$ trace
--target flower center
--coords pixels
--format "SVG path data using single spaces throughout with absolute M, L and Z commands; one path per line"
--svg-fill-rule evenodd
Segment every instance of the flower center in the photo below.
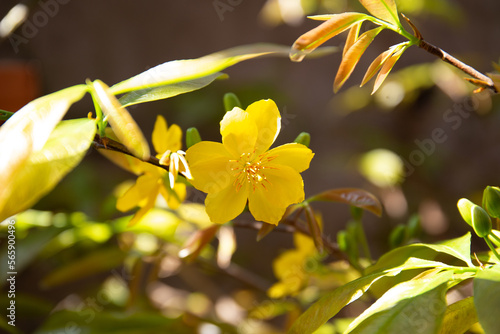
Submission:
M 251 187 L 254 192 L 258 186 L 260 186 L 267 190 L 266 186 L 271 184 L 264 172 L 269 169 L 278 169 L 275 167 L 271 167 L 266 164 L 273 160 L 277 157 L 275 156 L 269 156 L 264 153 L 253 159 L 251 159 L 253 153 L 244 153 L 236 160 L 230 160 L 236 165 L 232 169 L 235 173 L 235 180 L 233 184 L 238 192 L 243 186 L 246 181 Z

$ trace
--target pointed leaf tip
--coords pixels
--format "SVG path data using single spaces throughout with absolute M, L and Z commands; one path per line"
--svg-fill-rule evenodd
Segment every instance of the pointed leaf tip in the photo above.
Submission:
M 394 0 L 360 0 L 361 4 L 373 15 L 380 19 L 385 21 L 393 25 L 398 26 L 400 25 L 397 8 L 396 4 Z

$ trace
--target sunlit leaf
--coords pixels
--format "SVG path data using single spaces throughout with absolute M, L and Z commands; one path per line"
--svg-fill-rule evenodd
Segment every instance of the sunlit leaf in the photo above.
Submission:
M 382 212 L 382 206 L 378 199 L 372 194 L 362 189 L 352 188 L 342 188 L 336 189 L 329 190 L 314 196 L 307 201 L 327 201 L 343 203 L 347 204 L 367 210 L 373 213 L 378 216 L 381 216 Z
M 118 248 L 113 246 L 88 253 L 79 258 L 52 271 L 42 279 L 41 283 L 45 288 L 53 287 L 85 278 L 101 272 L 107 272 L 121 264 L 125 258 L 126 254 Z
M 287 55 L 289 50 L 288 47 L 271 44 L 254 44 L 236 47 L 215 53 L 196 59 L 180 60 L 170 61 L 152 68 L 127 80 L 121 82 L 111 87 L 110 90 L 113 94 L 119 94 L 131 91 L 146 89 L 154 87 L 164 86 L 205 77 L 216 73 L 239 62 L 261 56 L 270 55 Z
M 474 302 L 477 312 L 477 316 L 485 334 L 491 334 L 498 333 L 498 329 L 500 328 L 500 319 L 498 311 L 500 308 L 500 265 L 496 265 L 487 269 L 479 271 L 473 282 L 474 290 Z
M 346 53 L 352 45 L 356 42 L 359 37 L 360 27 L 361 29 L 362 22 L 359 22 L 355 24 L 350 28 L 344 47 L 343 51 L 343 55 L 344 57 Z
M 301 61 L 305 55 L 309 53 L 328 40 L 348 29 L 353 25 L 359 22 L 365 21 L 368 17 L 366 14 L 351 12 L 333 15 L 328 20 L 317 27 L 300 36 L 294 43 L 290 52 L 290 58 L 294 61 Z
M 470 257 L 470 242 L 471 236 L 469 232 L 462 237 L 445 241 L 437 244 L 429 244 L 417 243 L 397 248 L 381 256 L 377 263 L 366 269 L 366 273 L 371 273 L 400 265 L 412 257 L 417 258 L 432 260 L 438 255 L 435 253 L 445 253 L 466 263 L 471 267 L 473 267 Z
M 388 58 L 391 56 L 394 51 L 393 49 L 388 49 L 379 55 L 370 65 L 365 74 L 361 84 L 361 87 L 365 85 L 380 69 Z
M 28 158 L 14 175 L 12 175 L 8 183 L 12 190 L 9 195 L 1 198 L 0 221 L 16 213 L 20 212 L 29 208 L 33 205 L 42 197 L 55 187 L 59 181 L 79 163 L 91 144 L 95 134 L 96 128 L 95 121 L 88 119 L 75 119 L 61 122 L 52 132 L 42 149 L 37 151 L 32 152 Z
M 391 268 L 387 270 L 366 275 L 337 288 L 324 296 L 308 308 L 293 324 L 288 333 L 293 334 L 305 334 L 312 333 L 331 318 L 337 314 L 342 308 L 361 297 L 375 282 L 384 277 L 392 277 L 397 275 L 404 270 L 408 270 L 420 268 L 432 268 L 436 264 L 426 261 L 420 261 L 417 259 L 412 259 L 401 266 Z
M 436 274 L 419 279 L 415 279 L 401 283 L 395 286 L 388 291 L 371 306 L 352 322 L 345 333 L 368 334 L 406 333 L 411 334 L 433 334 L 437 332 L 441 324 L 446 308 L 445 294 L 448 288 L 446 283 L 453 277 L 453 272 L 447 271 L 442 273 Z M 421 319 L 426 319 L 423 321 L 417 321 Z M 418 315 L 414 314 L 418 311 Z
M 373 40 L 385 27 L 380 27 L 378 28 L 372 29 L 362 34 L 356 42 L 349 49 L 344 56 L 338 70 L 334 83 L 334 92 L 338 91 L 349 77 L 353 71 L 359 60 L 362 55 Z
M 383 64 L 378 75 L 377 75 L 372 93 L 372 94 L 376 92 L 388 75 L 394 66 L 408 46 L 408 44 L 405 45 L 400 47 L 397 47 L 396 49 Z
M 478 320 L 474 304 L 473 297 L 469 297 L 449 305 L 444 315 L 443 322 L 439 334 L 462 334 L 466 332 L 472 325 L 478 322 Z
M 127 110 L 125 109 L 111 92 L 108 86 L 99 80 L 95 80 L 92 85 L 94 92 L 94 96 L 107 118 L 107 120 L 111 126 L 114 132 L 123 145 L 124 145 L 137 157 L 143 160 L 147 160 L 150 156 L 150 152 L 148 144 L 142 132 L 137 124 Z
M 119 99 L 120 103 L 125 107 L 132 105 L 164 99 L 197 90 L 207 86 L 215 80 L 226 76 L 222 73 L 218 72 L 213 74 L 200 78 L 158 87 L 141 89 L 126 94 Z
M 40 150 L 45 144 L 54 128 L 64 116 L 66 112 L 72 104 L 81 99 L 88 89 L 85 85 L 77 85 L 42 97 L 32 101 L 18 111 L 4 123 L 0 129 L 0 168 L 0 212 L 5 209 L 5 202 L 11 192 L 16 191 L 12 184 L 16 179 L 15 174 L 22 170 L 31 153 Z
M 379 18 L 396 26 L 400 24 L 397 8 L 394 0 L 360 0 L 363 6 L 373 15 Z

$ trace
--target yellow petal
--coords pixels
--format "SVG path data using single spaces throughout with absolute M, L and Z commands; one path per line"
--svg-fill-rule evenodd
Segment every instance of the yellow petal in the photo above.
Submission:
M 166 149 L 173 151 L 171 152 L 176 152 L 182 148 L 182 129 L 176 124 L 172 124 L 168 130 L 167 132 L 166 145 Z
M 233 181 L 233 173 L 231 170 L 231 156 L 221 143 L 204 141 L 194 145 L 186 151 L 186 159 L 190 166 L 192 178 L 191 182 L 194 187 L 204 192 L 211 193 L 217 192 L 231 185 Z
M 270 169 L 266 170 L 265 175 L 267 181 L 264 181 L 262 187 L 258 186 L 249 190 L 249 207 L 250 211 L 256 220 L 262 221 L 268 223 L 277 225 L 281 219 L 287 207 L 292 204 L 298 203 L 304 200 L 303 181 L 299 173 L 290 167 L 284 166 L 279 166 L 279 169 Z
M 258 134 L 258 129 L 256 123 L 252 120 L 247 112 L 237 107 L 227 112 L 220 123 L 221 128 L 222 142 L 227 150 L 234 156 L 237 157 L 244 153 L 253 153 L 255 148 Z
M 256 144 L 255 145 L 255 154 L 260 154 L 268 150 L 269 148 L 274 142 L 279 133 L 281 125 L 281 117 L 277 106 L 273 100 L 267 99 L 269 100 L 261 100 L 253 103 L 245 110 L 249 114 L 249 118 L 253 120 L 257 126 L 258 131 Z
M 283 165 L 288 166 L 292 168 L 298 172 L 301 172 L 309 168 L 310 162 L 314 155 L 312 151 L 304 145 L 296 143 L 291 143 L 276 147 L 267 152 L 266 155 L 272 157 L 276 157 L 270 162 L 274 165 Z
M 157 115 L 152 135 L 152 141 L 155 151 L 159 154 L 164 153 L 167 149 L 166 142 L 167 144 L 167 123 L 164 117 L 160 115 Z
M 130 210 L 134 208 L 139 205 L 142 200 L 148 197 L 150 193 L 154 192 L 158 194 L 159 185 L 158 183 L 158 179 L 147 174 L 141 176 L 137 179 L 136 184 L 126 191 L 122 197 L 118 198 L 116 206 L 119 211 L 125 212 Z
M 158 192 L 150 192 L 147 196 L 143 205 L 134 215 L 127 225 L 129 227 L 134 225 L 138 223 L 154 206 L 156 201 L 157 193 Z
M 166 201 L 169 208 L 173 209 L 173 210 L 177 209 L 184 200 L 186 196 L 186 185 L 181 183 L 175 183 L 173 189 L 168 189 L 165 187 L 160 187 L 160 192 Z
M 236 191 L 234 186 L 230 185 L 224 189 L 216 193 L 208 194 L 205 201 L 206 211 L 212 222 L 219 224 L 223 224 L 235 218 L 244 210 L 248 197 L 246 184 L 244 184 L 240 191 Z

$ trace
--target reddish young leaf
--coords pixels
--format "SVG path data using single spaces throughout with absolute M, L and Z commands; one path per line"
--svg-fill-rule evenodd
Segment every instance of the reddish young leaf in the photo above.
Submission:
M 219 229 L 222 226 L 215 224 L 204 229 L 196 231 L 186 242 L 183 248 L 179 251 L 178 256 L 185 259 L 190 262 L 197 258 L 200 253 L 205 246 L 212 240 Z
M 298 38 L 293 45 L 290 54 L 291 61 L 301 61 L 307 53 L 309 53 L 328 40 L 348 29 L 353 25 L 359 22 L 361 22 L 367 19 L 368 15 L 362 13 L 349 12 L 345 13 L 332 15 L 332 17 L 317 27 L 309 31 Z
M 362 87 L 364 85 L 378 72 L 385 62 L 391 55 L 394 51 L 393 49 L 388 49 L 378 56 L 371 64 L 366 72 L 364 77 L 360 86 Z
M 315 201 L 326 201 L 343 203 L 347 204 L 367 210 L 373 213 L 378 216 L 381 216 L 382 212 L 382 206 L 378 199 L 372 194 L 362 189 L 352 188 L 341 188 L 329 190 L 314 196 L 308 200 L 308 202 Z
M 362 34 L 356 42 L 349 49 L 344 56 L 338 70 L 334 83 L 334 92 L 336 93 L 343 85 L 352 73 L 360 58 L 370 44 L 373 40 L 384 27 L 380 27 L 368 31 Z
M 344 57 L 346 53 L 353 44 L 358 40 L 359 36 L 360 29 L 363 22 L 359 22 L 355 24 L 350 28 L 343 51 L 343 55 Z
M 376 92 L 388 75 L 397 61 L 398 61 L 403 52 L 405 51 L 408 46 L 408 44 L 405 45 L 397 48 L 396 49 L 385 62 L 382 67 L 375 81 L 374 87 L 372 93 L 373 94 Z
M 361 3 L 370 13 L 378 18 L 390 23 L 398 27 L 400 21 L 399 20 L 396 4 L 394 0 L 360 0 Z

